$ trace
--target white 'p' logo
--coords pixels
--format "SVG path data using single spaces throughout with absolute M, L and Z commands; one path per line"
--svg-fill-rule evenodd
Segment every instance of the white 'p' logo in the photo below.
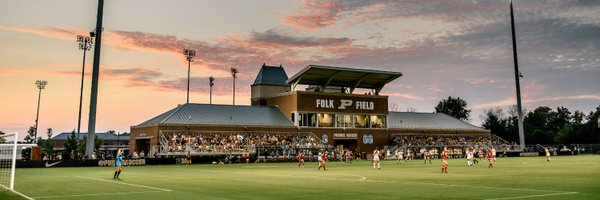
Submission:
M 342 99 L 340 101 L 340 107 L 339 105 L 338 109 L 346 109 L 347 106 L 351 106 L 353 102 L 352 100 Z

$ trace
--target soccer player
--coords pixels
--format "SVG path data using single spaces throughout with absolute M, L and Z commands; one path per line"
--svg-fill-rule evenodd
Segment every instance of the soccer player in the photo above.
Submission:
M 448 166 L 447 159 L 446 161 L 448 154 L 448 152 L 447 147 L 444 147 L 444 148 L 441 155 L 442 165 L 442 173 L 448 173 L 447 170 Z
M 550 152 L 549 152 L 548 148 L 543 148 L 545 149 L 545 153 L 547 162 L 551 162 L 550 156 Z
M 375 169 L 377 165 L 377 170 L 378 169 L 380 169 L 380 152 L 377 147 L 376 147 L 374 151 L 373 152 L 373 169 Z
M 493 150 L 489 149 L 487 154 L 488 162 L 488 168 L 493 168 L 493 156 L 492 151 Z
M 305 155 L 304 150 L 300 150 L 299 154 L 298 155 L 299 164 L 298 167 L 304 168 L 305 161 L 304 160 Z
M 471 152 L 472 154 L 471 155 L 473 156 L 472 160 L 473 164 L 478 164 L 479 162 L 475 157 L 475 156 L 477 152 L 475 148 L 473 147 L 470 148 L 472 149 Z
M 120 180 L 119 176 L 122 170 L 122 165 L 123 157 L 122 159 L 123 150 L 121 149 L 120 148 L 117 152 L 117 156 L 115 158 L 115 162 L 116 170 L 114 174 L 113 179 L 117 179 Z
M 348 149 L 346 149 L 345 156 L 346 162 L 347 164 L 351 164 L 352 162 L 352 151 L 351 151 Z
M 429 161 L 430 165 L 431 163 L 432 165 L 430 155 L 427 149 L 425 149 L 425 151 L 423 153 L 424 160 L 424 164 L 428 163 L 426 162 Z
M 495 147 L 492 147 L 491 152 L 492 150 L 493 157 L 493 161 L 496 161 L 496 151 Z
M 403 159 L 403 150 L 400 148 L 396 150 L 396 152 L 397 164 L 401 164 L 401 162 Z
M 322 166 L 325 172 L 327 170 L 326 167 L 327 153 L 328 152 L 324 151 L 321 153 L 320 151 L 319 155 L 318 160 L 319 158 L 319 166 L 318 170 L 320 170 Z
M 190 165 L 192 162 L 192 156 L 189 150 L 186 155 L 186 165 Z
M 468 166 L 472 166 L 473 164 L 473 160 L 474 160 L 473 156 L 473 152 L 469 149 L 467 149 L 467 153 L 466 157 L 468 165 Z

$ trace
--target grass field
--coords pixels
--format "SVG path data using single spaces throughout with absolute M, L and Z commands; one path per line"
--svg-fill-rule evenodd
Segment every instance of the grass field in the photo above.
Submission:
M 422 159 L 397 165 L 394 161 L 383 161 L 381 170 L 374 170 L 368 161 L 360 161 L 349 164 L 338 162 L 328 162 L 328 171 L 318 171 L 316 162 L 307 163 L 306 168 L 298 168 L 296 163 L 243 164 L 219 165 L 200 164 L 188 166 L 176 165 L 124 167 L 121 181 L 112 180 L 113 167 L 17 169 L 16 190 L 35 199 L 124 199 L 128 200 L 145 199 L 334 199 L 600 199 L 600 156 L 563 156 L 553 158 L 553 162 L 546 162 L 543 157 L 516 158 L 499 158 L 495 163 L 495 168 L 488 170 L 486 161 L 469 168 L 464 159 L 449 159 L 449 174 L 440 174 L 440 160 L 434 160 L 432 165 L 424 165 Z M 0 192 L 0 199 L 24 199 L 5 190 Z

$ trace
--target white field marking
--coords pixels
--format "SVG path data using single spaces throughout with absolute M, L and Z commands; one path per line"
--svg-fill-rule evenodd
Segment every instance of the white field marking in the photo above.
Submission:
M 382 183 L 389 183 L 412 184 L 430 185 L 439 186 L 455 187 L 478 188 L 486 189 L 509 190 L 523 191 L 536 192 L 549 192 L 553 195 L 566 194 L 574 194 L 578 192 L 547 190 L 536 189 L 522 188 L 516 188 L 496 187 L 486 186 L 466 185 L 444 184 L 431 183 L 417 182 L 397 182 L 393 181 L 375 180 L 371 180 L 366 177 L 358 175 L 346 174 L 339 174 L 344 175 L 357 176 L 363 179 L 354 179 L 334 178 L 326 177 L 304 176 L 291 175 L 273 174 L 268 174 L 260 173 L 261 175 L 274 176 L 290 177 L 301 178 L 305 178 L 328 179 L 337 180 L 358 181 L 362 181 Z M 256 172 L 252 174 L 257 174 Z
M 120 184 L 132 186 L 146 188 L 150 189 L 163 191 L 165 192 L 169 192 L 173 191 L 173 190 L 161 188 L 154 187 L 142 185 L 127 183 L 116 181 L 111 181 L 97 178 L 87 177 L 80 176 L 76 176 L 76 177 L 81 178 L 94 180 L 107 182 L 111 183 L 115 183 Z
M 27 196 L 15 190 L 11 190 L 7 187 L 3 185 L 0 185 L 2 187 L 9 191 L 10 191 L 27 199 L 31 200 L 35 200 L 34 198 Z
M 561 193 L 548 194 L 536 195 L 529 195 L 527 196 L 511 197 L 502 198 L 488 199 L 485 200 L 498 200 L 515 199 L 521 199 L 525 198 L 540 197 L 552 196 L 563 195 L 567 195 L 576 194 L 579 192 L 565 192 Z
M 150 193 L 163 192 L 161 191 L 142 191 L 138 192 L 122 192 L 104 193 L 96 193 L 88 194 L 70 195 L 64 195 L 48 196 L 44 196 L 34 197 L 39 199 L 54 198 L 60 198 L 75 197 L 94 196 L 102 196 L 117 195 L 136 194 L 146 193 Z

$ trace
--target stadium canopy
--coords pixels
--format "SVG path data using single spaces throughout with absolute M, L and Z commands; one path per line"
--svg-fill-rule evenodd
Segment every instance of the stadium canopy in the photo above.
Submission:
M 286 81 L 286 84 L 290 85 L 294 90 L 297 85 L 312 85 L 319 86 L 322 88 L 326 88 L 330 86 L 334 86 L 346 88 L 349 88 L 351 93 L 357 88 L 370 89 L 374 90 L 376 95 L 380 92 L 386 84 L 402 76 L 402 73 L 398 72 L 384 71 L 378 70 L 349 68 L 328 66 L 310 65 L 305 68 Z

